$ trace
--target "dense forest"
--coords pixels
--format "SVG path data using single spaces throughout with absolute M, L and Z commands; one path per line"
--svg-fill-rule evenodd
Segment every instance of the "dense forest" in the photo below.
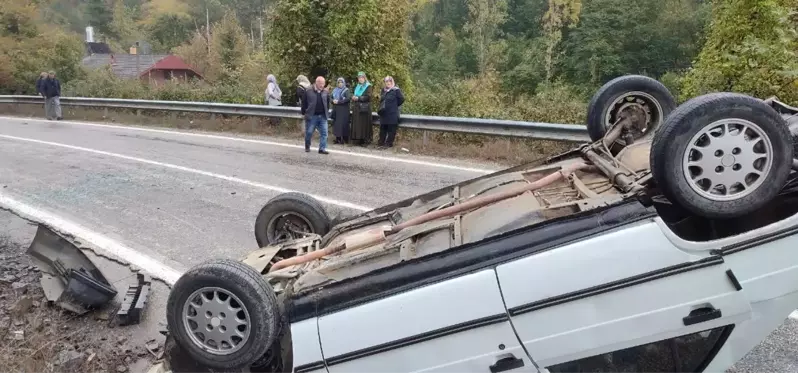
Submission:
M 392 74 L 409 98 L 404 112 L 581 123 L 584 103 L 596 88 L 619 74 L 643 74 L 662 80 L 681 100 L 709 91 L 734 90 L 759 96 L 778 95 L 785 100 L 797 100 L 797 0 L 345 0 L 0 0 L 0 92 L 31 94 L 37 73 L 44 70 L 55 69 L 70 95 L 262 103 L 266 74 L 274 73 L 288 96 L 297 74 L 323 75 L 330 81 L 341 75 L 351 81 L 357 71 L 366 71 L 373 82 Z M 115 78 L 107 71 L 87 71 L 81 67 L 85 26 L 94 26 L 96 41 L 105 41 L 118 53 L 125 53 L 137 40 L 151 45 L 151 53 L 176 53 L 204 74 L 205 81 L 152 87 Z

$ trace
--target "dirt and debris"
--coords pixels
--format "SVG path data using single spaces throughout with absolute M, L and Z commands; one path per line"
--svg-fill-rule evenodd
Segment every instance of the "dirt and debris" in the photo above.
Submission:
M 98 320 L 90 313 L 80 317 L 46 302 L 40 283 L 38 270 L 30 265 L 29 258 L 24 254 L 25 248 L 0 237 L 0 274 L 6 279 L 15 278 L 15 282 L 0 281 L 0 353 L 0 364 L 4 371 L 25 372 L 76 372 L 80 371 L 95 372 L 128 371 L 130 366 L 143 358 L 151 360 L 150 343 L 137 346 L 128 342 L 127 329 L 110 327 L 107 321 Z M 107 343 L 108 336 L 127 344 L 122 348 Z
M 40 280 L 42 273 L 26 251 L 35 235 L 37 226 L 21 219 L 5 211 L 0 211 L 0 247 L 0 364 L 2 371 L 27 372 L 114 372 L 145 373 L 156 359 L 155 353 L 163 350 L 163 337 L 159 332 L 159 322 L 165 315 L 161 311 L 168 289 L 159 283 L 157 293 L 154 288 L 151 293 L 156 309 L 145 311 L 140 325 L 119 326 L 114 321 L 123 293 L 103 307 L 80 315 L 62 309 L 46 299 Z M 125 267 L 85 251 L 86 255 L 94 262 L 117 288 L 124 289 L 138 277 Z

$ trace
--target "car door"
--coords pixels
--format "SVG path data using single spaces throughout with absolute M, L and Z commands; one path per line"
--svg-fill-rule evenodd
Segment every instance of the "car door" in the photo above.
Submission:
M 652 220 L 643 220 L 603 234 L 500 265 L 496 270 L 511 321 L 522 343 L 542 371 L 557 372 L 607 372 L 630 371 L 665 372 L 700 371 L 725 342 L 734 326 L 751 318 L 751 306 L 734 275 L 722 257 L 704 252 L 689 253 L 675 247 Z
M 494 269 L 487 269 L 353 306 L 318 318 L 319 336 L 325 363 L 330 373 L 347 372 L 513 372 L 534 372 L 538 371 L 521 346 L 509 322 L 503 302 Z

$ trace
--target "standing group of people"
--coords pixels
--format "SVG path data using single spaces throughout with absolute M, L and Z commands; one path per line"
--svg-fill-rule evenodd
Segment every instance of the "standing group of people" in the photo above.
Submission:
M 328 120 L 333 119 L 333 133 L 336 144 L 346 144 L 367 145 L 372 142 L 373 136 L 372 111 L 373 86 L 364 72 L 358 72 L 358 85 L 351 89 L 343 77 L 338 78 L 331 93 L 326 86 L 326 79 L 322 76 L 318 76 L 312 85 L 305 75 L 299 75 L 296 80 L 297 84 L 296 93 L 305 123 L 305 151 L 309 153 L 313 132 L 318 131 L 320 135 L 319 154 L 327 154 Z M 381 148 L 393 146 L 399 122 L 400 112 L 399 108 L 404 102 L 404 95 L 390 75 L 383 79 L 384 86 L 380 93 L 378 114 L 380 119 L 380 128 L 377 145 Z M 268 105 L 282 105 L 282 92 L 273 74 L 267 76 L 266 101 Z
M 36 82 L 36 90 L 45 99 L 45 111 L 47 119 L 50 120 L 54 119 L 59 120 L 63 120 L 60 102 L 61 87 L 59 81 L 56 77 L 54 72 L 42 72 Z

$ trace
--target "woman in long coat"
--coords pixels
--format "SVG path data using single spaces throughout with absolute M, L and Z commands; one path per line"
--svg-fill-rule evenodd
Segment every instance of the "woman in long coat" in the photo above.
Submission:
M 385 87 L 382 91 L 380 96 L 380 106 L 378 110 L 378 114 L 380 118 L 380 129 L 378 139 L 378 147 L 393 147 L 400 119 L 400 108 L 404 102 L 404 96 L 400 88 L 396 86 L 393 77 L 387 76 L 384 80 Z
M 333 115 L 333 133 L 335 137 L 335 143 L 340 144 L 347 143 L 349 139 L 350 129 L 350 111 L 349 104 L 351 96 L 351 92 L 346 86 L 346 82 L 343 77 L 339 77 L 337 81 L 337 86 L 332 93 Z
M 350 140 L 354 143 L 361 145 L 367 145 L 371 143 L 373 138 L 373 125 L 371 115 L 371 100 L 373 87 L 367 78 L 364 72 L 358 72 L 358 85 L 355 87 L 352 98 L 352 127 L 350 135 Z

